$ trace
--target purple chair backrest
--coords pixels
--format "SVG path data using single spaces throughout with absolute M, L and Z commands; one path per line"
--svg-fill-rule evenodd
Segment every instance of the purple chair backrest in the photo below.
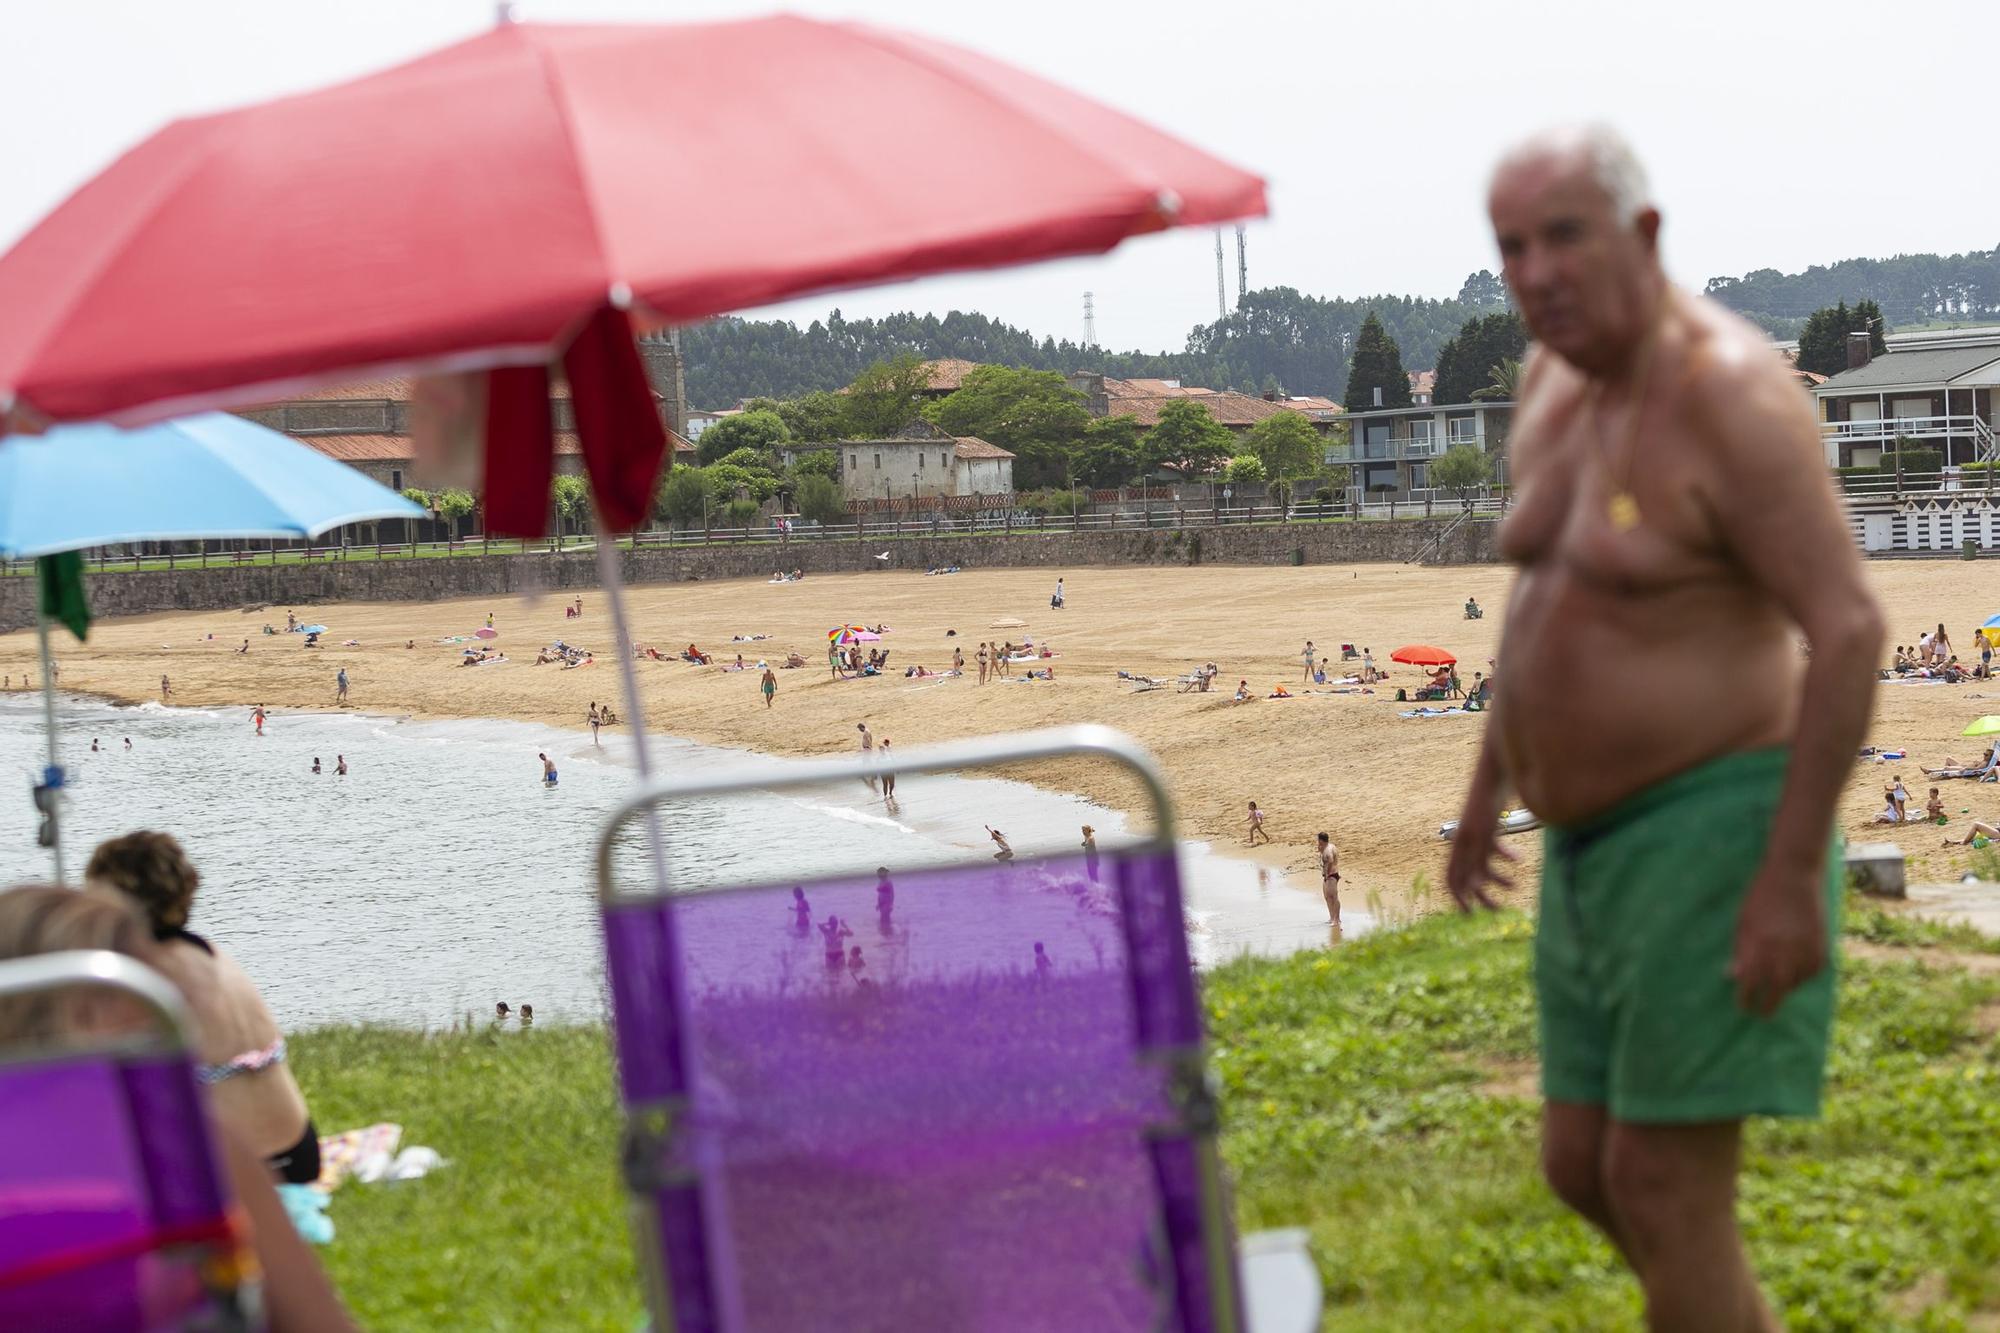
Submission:
M 1186 945 L 1170 812 L 1150 762 L 1116 732 L 1081 728 L 899 756 L 895 771 L 955 770 L 1054 755 L 1098 754 L 1133 768 L 1156 800 L 1153 837 L 1100 853 L 894 872 L 886 892 L 873 874 L 713 890 L 681 874 L 667 892 L 619 893 L 610 882 L 610 848 L 621 823 L 663 801 L 860 777 L 855 764 L 792 765 L 725 783 L 654 788 L 615 814 L 600 844 L 599 874 L 618 1063 L 627 1116 L 625 1167 L 655 1327 L 685 1333 L 875 1329 L 1236 1331 L 1242 1320 L 1203 1056 L 1200 1012 Z
M 90 1333 L 137 1330 L 241 1330 L 255 1328 L 255 1289 L 245 1282 L 241 1246 L 184 1036 L 184 1013 L 178 994 L 158 975 L 122 955 L 93 952 L 48 955 L 0 963 L 0 1000 L 85 985 L 118 988 L 150 1005 L 164 1020 L 161 1034 L 103 1049 L 0 1051 L 0 1327 Z

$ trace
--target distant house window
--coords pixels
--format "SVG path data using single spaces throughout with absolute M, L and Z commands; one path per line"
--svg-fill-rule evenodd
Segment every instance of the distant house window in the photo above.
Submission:
M 920 450 L 917 456 L 918 465 L 920 470 L 924 470 L 926 457 Z
M 849 468 L 858 469 L 858 453 L 851 453 Z
M 403 488 L 402 471 L 399 469 L 391 469 L 391 489 L 401 493 Z
M 881 455 L 879 451 L 874 453 L 874 466 L 876 470 L 879 470 L 881 466 Z
M 949 455 L 945 453 L 941 452 L 940 457 L 940 467 L 949 469 L 950 465 Z

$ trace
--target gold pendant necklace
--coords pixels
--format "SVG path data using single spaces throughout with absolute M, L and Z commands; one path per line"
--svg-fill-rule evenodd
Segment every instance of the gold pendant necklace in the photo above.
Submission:
M 1632 401 L 1632 416 L 1625 443 L 1622 475 L 1611 485 L 1606 505 L 1607 518 L 1615 530 L 1621 533 L 1629 533 L 1641 525 L 1643 513 L 1629 481 L 1636 461 L 1636 449 L 1650 376 L 1655 340 L 1666 313 L 1667 294 L 1663 293 L 1661 307 L 1650 328 L 1640 354 L 1641 358 Z M 1597 431 L 1598 449 L 1608 484 L 1612 468 L 1612 458 L 1601 429 Z M 1601 386 L 1593 381 L 1591 388 L 1593 418 L 1599 417 Z

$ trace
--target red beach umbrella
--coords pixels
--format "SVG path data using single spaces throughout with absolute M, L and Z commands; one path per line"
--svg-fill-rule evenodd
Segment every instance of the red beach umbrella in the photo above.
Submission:
M 1456 664 L 1458 658 L 1446 650 L 1434 646 L 1417 644 L 1398 648 L 1390 655 L 1393 662 L 1424 666 L 1451 666 Z
M 483 431 L 488 528 L 537 536 L 543 529 L 552 461 L 546 370 L 563 362 L 599 510 L 616 530 L 636 525 L 649 503 L 666 443 L 630 333 L 822 290 L 1107 250 L 1133 234 L 1263 214 L 1263 182 L 1117 111 L 965 49 L 865 25 L 781 18 L 648 27 L 508 24 L 409 63 L 335 87 L 169 125 L 106 168 L 0 260 L 0 425 L 105 418 L 124 424 L 260 402 L 360 374 L 490 371 L 457 403 Z

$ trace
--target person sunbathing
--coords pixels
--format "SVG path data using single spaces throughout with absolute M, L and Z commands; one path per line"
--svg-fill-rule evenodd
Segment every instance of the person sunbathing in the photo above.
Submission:
M 1976 819 L 1962 839 L 1945 838 L 1942 845 L 1947 848 L 1957 846 L 1972 846 L 1976 848 L 1984 848 L 1990 843 L 2000 839 L 2000 827 Z
M 806 664 L 805 658 L 799 653 L 793 652 L 788 654 L 784 665 L 788 669 L 803 668 Z

